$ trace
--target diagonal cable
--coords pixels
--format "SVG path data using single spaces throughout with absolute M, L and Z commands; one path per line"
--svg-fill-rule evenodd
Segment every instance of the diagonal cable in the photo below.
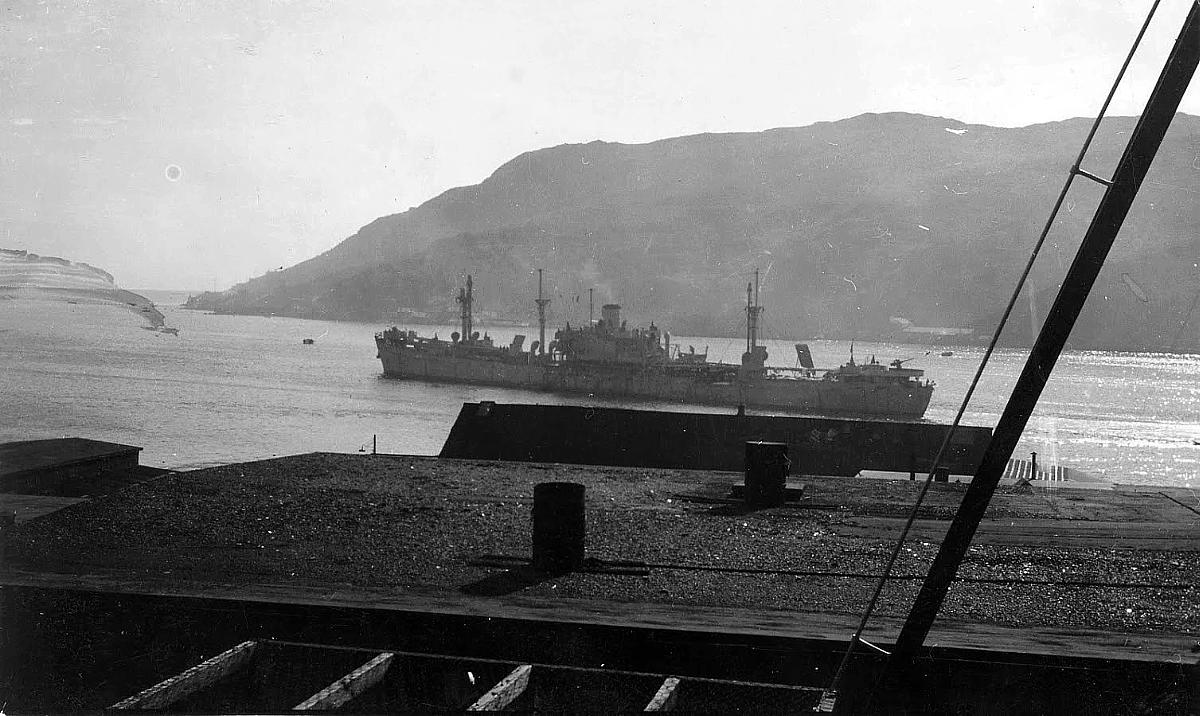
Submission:
M 1033 248 L 952 423 L 949 427 L 933 461 L 931 469 L 924 482 L 910 513 L 865 609 L 859 624 L 848 645 L 828 691 L 836 693 L 856 646 L 860 641 L 905 541 L 931 485 L 936 470 L 964 414 L 1037 258 L 1054 223 L 1076 175 L 1085 174 L 1080 167 L 1114 96 L 1161 1 L 1154 0 L 1145 20 L 1130 49 L 1087 135 L 1046 222 Z

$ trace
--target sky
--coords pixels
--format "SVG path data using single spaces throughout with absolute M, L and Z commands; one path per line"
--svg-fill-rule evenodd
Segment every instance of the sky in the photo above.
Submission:
M 273 0 L 14 2 L 0 7 L 0 246 L 91 263 L 110 271 L 124 288 L 217 290 L 326 251 L 376 217 L 405 211 L 453 187 L 478 183 L 521 151 L 598 140 L 634 143 L 704 132 L 752 131 L 840 119 L 868 112 L 906 111 L 999 126 L 1020 126 L 1095 114 L 1153 0 L 998 0 L 717 2 L 585 1 L 284 2 Z M 1109 114 L 1139 114 L 1193 0 L 1164 0 Z M 1200 115 L 1198 81 L 1180 110 Z

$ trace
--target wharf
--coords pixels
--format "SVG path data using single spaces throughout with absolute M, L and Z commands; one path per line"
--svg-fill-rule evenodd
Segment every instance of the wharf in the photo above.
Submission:
M 824 686 L 830 661 L 854 626 L 920 483 L 799 476 L 804 497 L 777 508 L 749 510 L 729 495 L 741 473 L 468 460 L 407 456 L 310 454 L 168 475 L 19 524 L 8 536 L 0 584 L 9 600 L 9 619 L 33 593 L 110 594 L 124 604 L 199 603 L 206 610 L 266 610 L 276 615 L 270 638 L 287 624 L 312 622 L 316 613 L 359 624 L 355 637 L 331 626 L 320 636 L 357 647 L 404 648 L 493 645 L 489 658 L 532 658 L 530 644 L 556 645 L 555 661 L 644 670 L 635 649 L 619 650 L 611 630 L 654 634 L 653 643 L 742 644 L 749 653 L 778 653 L 798 647 L 827 654 L 807 674 L 762 668 L 755 659 L 688 663 L 701 676 Z M 1187 490 L 1117 487 L 1108 490 L 1000 488 L 929 640 L 933 654 L 986 653 L 991 660 L 1054 664 L 1072 660 L 1173 665 L 1194 680 L 1200 658 L 1200 517 Z M 566 480 L 586 485 L 588 570 L 560 575 L 537 574 L 528 565 L 533 485 Z M 866 636 L 883 645 L 893 640 L 966 485 L 934 484 Z M 508 624 L 507 639 L 480 637 L 486 626 Z M 660 653 L 658 666 L 668 673 L 686 668 Z M 542 641 L 530 637 L 543 629 L 557 634 Z

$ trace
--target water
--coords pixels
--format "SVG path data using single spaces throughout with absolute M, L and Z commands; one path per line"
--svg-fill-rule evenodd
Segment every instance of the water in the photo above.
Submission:
M 77 436 L 143 446 L 143 464 L 183 469 L 313 451 L 353 452 L 370 449 L 373 434 L 382 453 L 437 454 L 463 402 L 485 400 L 513 403 L 620 405 L 655 409 L 720 411 L 641 401 L 611 401 L 487 387 L 439 385 L 383 379 L 372 340 L 377 324 L 203 314 L 177 307 L 187 294 L 147 292 L 179 333 L 178 337 L 142 330 L 140 317 L 115 307 L 34 300 L 0 300 L 0 395 L 3 402 L 0 441 Z M 1200 486 L 1200 397 L 1200 355 L 1068 351 L 1061 360 L 1017 450 L 1018 457 L 1037 450 L 1039 462 L 1060 463 L 1096 476 L 1127 483 Z M 942 348 L 896 344 L 858 343 L 854 349 L 858 360 L 906 358 L 938 383 L 926 419 L 944 422 L 951 420 L 982 355 L 983 347 L 953 348 L 954 356 L 941 357 Z M 1004 351 L 995 356 L 963 422 L 993 427 L 1025 360 L 1024 351 Z M 710 358 L 737 361 L 744 346 L 738 339 L 677 337 L 676 341 L 710 351 Z M 830 367 L 844 362 L 850 351 L 848 341 L 809 341 L 817 366 Z M 790 341 L 766 341 L 771 364 L 791 365 L 796 357 Z M 492 330 L 497 343 L 507 343 L 514 333 L 535 334 L 536 328 Z M 449 326 L 430 330 L 449 336 Z

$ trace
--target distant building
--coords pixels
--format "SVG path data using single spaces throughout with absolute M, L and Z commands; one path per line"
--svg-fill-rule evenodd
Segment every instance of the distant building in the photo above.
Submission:
M 900 328 L 900 332 L 908 337 L 913 337 L 919 343 L 921 338 L 928 339 L 955 337 L 966 337 L 974 334 L 974 329 L 966 328 L 931 326 L 915 326 L 907 319 L 897 316 L 891 316 L 888 321 Z

